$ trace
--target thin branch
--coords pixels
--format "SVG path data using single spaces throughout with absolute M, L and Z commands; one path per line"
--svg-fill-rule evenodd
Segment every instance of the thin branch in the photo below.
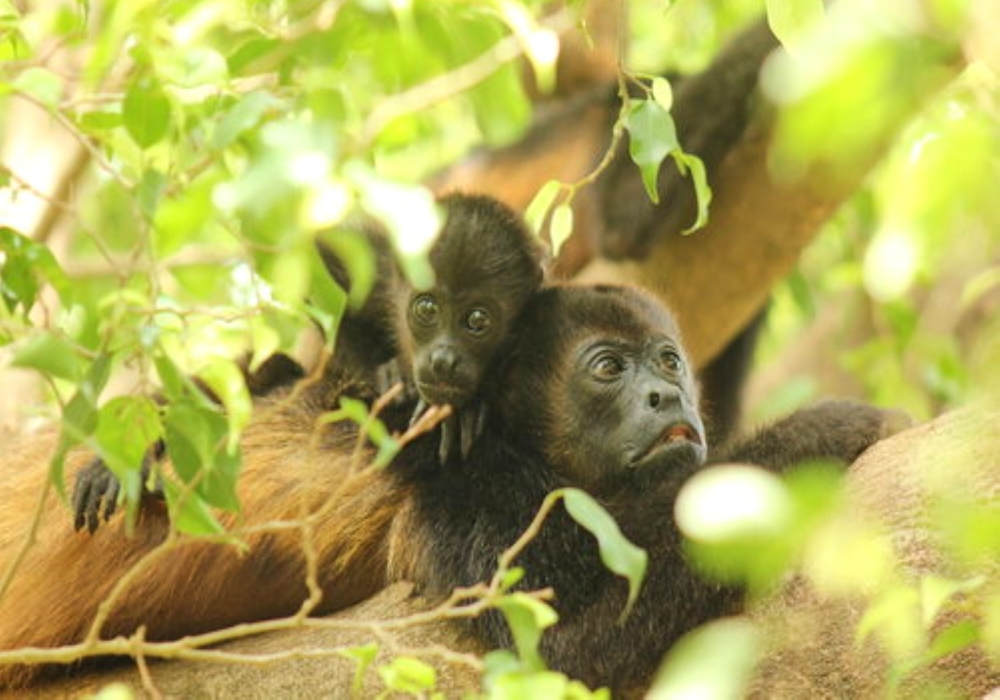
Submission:
M 15 556 L 8 566 L 0 583 L 0 599 L 2 599 L 7 591 L 30 548 L 36 541 L 43 513 L 46 511 L 46 504 L 52 485 L 50 480 L 46 479 L 35 508 L 29 530 Z
M 521 37 L 513 34 L 501 39 L 477 57 L 453 70 L 435 77 L 396 95 L 389 96 L 377 104 L 370 114 L 363 129 L 362 143 L 369 143 L 394 119 L 424 110 L 470 89 L 488 78 L 505 65 L 524 55 L 525 47 Z M 571 15 L 566 9 L 548 18 L 543 26 L 559 33 L 564 33 L 572 26 Z
M 58 110 L 49 109 L 46 105 L 24 91 L 15 93 L 21 98 L 44 110 L 64 128 L 88 152 L 96 164 L 125 189 L 130 191 L 134 189 L 135 184 L 126 179 L 104 156 L 86 135 L 82 133 L 68 117 Z

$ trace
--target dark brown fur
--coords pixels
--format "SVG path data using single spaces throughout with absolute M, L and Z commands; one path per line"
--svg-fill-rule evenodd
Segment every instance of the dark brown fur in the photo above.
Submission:
M 624 348 L 643 347 L 649 338 L 676 338 L 676 327 L 669 314 L 650 299 L 629 290 L 579 287 L 544 289 L 528 304 L 497 382 L 490 387 L 492 422 L 465 465 L 457 469 L 430 469 L 414 450 L 391 468 L 402 486 L 413 489 L 413 497 L 392 524 L 390 563 L 392 577 L 413 579 L 428 596 L 445 596 L 453 587 L 488 581 L 496 568 L 499 555 L 519 538 L 549 491 L 566 485 L 585 489 L 604 504 L 627 536 L 649 553 L 649 571 L 636 605 L 624 623 L 618 622 L 626 601 L 626 584 L 604 568 L 591 536 L 558 509 L 515 563 L 526 571 L 520 585 L 530 589 L 553 588 L 560 621 L 543 635 L 542 652 L 551 666 L 593 686 L 608 685 L 618 692 L 645 685 L 665 652 L 681 634 L 708 620 L 740 609 L 740 590 L 707 582 L 688 567 L 673 516 L 673 501 L 681 485 L 702 463 L 695 452 L 665 450 L 662 459 L 640 468 L 626 467 L 608 476 L 598 459 L 618 425 L 602 425 L 596 413 L 571 401 L 582 394 L 569 385 L 578 351 L 608 337 Z M 830 402 L 801 412 L 750 437 L 746 442 L 711 458 L 713 462 L 748 457 L 776 472 L 807 458 L 831 458 L 847 462 L 892 429 L 893 415 L 856 402 Z M 683 411 L 669 408 L 677 399 L 663 397 L 694 394 L 690 372 L 673 375 L 674 395 L 667 385 L 656 404 L 650 403 L 652 380 L 625 385 L 610 402 L 622 405 L 624 418 L 646 426 L 642 405 L 661 406 L 669 413 L 646 438 L 653 439 Z M 476 620 L 474 630 L 489 646 L 511 646 L 511 634 L 497 611 Z

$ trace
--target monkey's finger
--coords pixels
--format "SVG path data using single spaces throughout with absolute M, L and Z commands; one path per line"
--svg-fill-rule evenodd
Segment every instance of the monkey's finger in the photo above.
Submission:
M 470 406 L 459 412 L 460 426 L 460 436 L 461 456 L 463 460 L 467 459 L 477 435 L 476 430 L 477 414 L 478 412 L 476 406 Z
M 416 424 L 420 417 L 423 413 L 428 407 L 428 405 L 423 399 L 419 399 L 410 420 L 409 425 L 411 427 Z
M 86 523 L 86 516 L 87 506 L 90 495 L 90 487 L 91 483 L 88 475 L 89 467 L 78 474 L 74 484 L 72 499 L 72 508 L 74 515 L 74 531 L 78 531 L 82 529 Z
M 118 503 L 121 485 L 118 479 L 109 474 L 109 482 L 104 490 L 104 510 L 103 519 L 107 522 L 116 511 Z
M 456 446 L 456 442 L 460 439 L 460 435 L 455 434 L 460 431 L 460 424 L 457 416 L 451 415 L 441 423 L 441 439 L 439 449 L 439 461 L 441 465 L 445 465 L 454 451 Z
M 462 414 L 463 421 L 462 428 L 462 456 L 463 460 L 467 459 L 471 451 L 472 446 L 477 439 L 482 435 L 485 427 L 487 407 L 482 403 L 478 403 L 470 407 Z

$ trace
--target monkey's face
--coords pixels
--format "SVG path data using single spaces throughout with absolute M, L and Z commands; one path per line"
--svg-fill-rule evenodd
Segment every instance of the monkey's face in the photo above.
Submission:
M 407 320 L 413 343 L 413 374 L 420 397 L 434 405 L 451 404 L 457 408 L 468 402 L 476 392 L 489 365 L 506 333 L 510 315 L 504 304 L 494 296 L 474 294 L 451 293 L 446 289 L 440 287 L 414 295 L 410 301 Z
M 536 295 L 512 333 L 518 336 L 517 355 L 511 358 L 515 369 L 507 376 L 511 398 L 504 410 L 516 433 L 534 435 L 535 446 L 545 452 L 547 461 L 572 483 L 599 493 L 622 484 L 658 483 L 668 474 L 686 474 L 703 463 L 706 456 L 705 432 L 698 410 L 697 386 L 672 317 L 659 303 L 634 290 L 613 287 L 548 289 Z
M 601 484 L 651 470 L 688 468 L 702 464 L 706 454 L 704 428 L 697 410 L 690 370 L 679 346 L 670 336 L 657 333 L 641 338 L 601 334 L 585 340 L 571 351 L 572 362 L 563 393 L 568 420 L 564 437 L 566 444 L 573 445 L 568 464 L 576 478 L 586 483 Z

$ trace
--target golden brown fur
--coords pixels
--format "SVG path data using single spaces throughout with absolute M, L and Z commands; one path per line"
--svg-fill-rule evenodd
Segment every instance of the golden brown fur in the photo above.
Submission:
M 323 597 L 317 613 L 341 609 L 373 594 L 385 584 L 385 537 L 389 521 L 406 492 L 370 470 L 350 471 L 357 431 L 343 423 L 317 430 L 316 419 L 344 387 L 334 382 L 290 401 L 282 394 L 260 402 L 256 417 L 243 436 L 244 470 L 238 485 L 244 515 L 225 517 L 236 528 L 280 520 L 294 520 L 322 508 L 322 516 L 313 531 Z M 148 639 L 170 639 L 249 621 L 295 613 L 307 597 L 301 528 L 247 535 L 248 551 L 228 545 L 191 541 L 165 555 L 136 578 L 103 626 L 102 638 L 131 634 L 141 624 L 146 625 Z M 167 517 L 161 504 L 147 501 L 133 537 L 126 537 L 123 517 L 117 516 L 92 535 L 73 531 L 71 515 L 51 493 L 36 538 L 0 603 L 0 651 L 28 646 L 53 647 L 83 641 L 99 606 L 122 575 L 167 536 Z M 54 442 L 52 436 L 28 440 L 0 464 L 0 483 L 4 484 L 0 510 L 0 575 L 4 574 L 24 542 L 43 485 Z M 22 685 L 38 673 L 38 667 L 0 665 L 0 687 Z M 81 451 L 71 455 L 67 462 L 68 481 L 92 456 Z

